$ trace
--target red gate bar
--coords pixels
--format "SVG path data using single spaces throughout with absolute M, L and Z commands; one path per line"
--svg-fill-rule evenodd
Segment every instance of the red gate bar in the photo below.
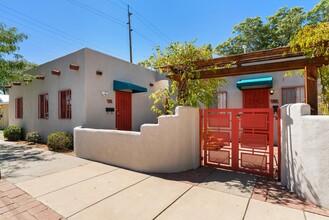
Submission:
M 200 110 L 200 137 L 203 137 L 200 141 L 200 151 L 203 156 L 203 161 L 205 166 L 212 166 L 235 171 L 239 171 L 266 176 L 273 176 L 274 151 L 273 148 L 274 141 L 273 128 L 273 109 L 257 108 L 259 109 L 210 109 Z M 202 119 L 202 112 L 204 113 Z

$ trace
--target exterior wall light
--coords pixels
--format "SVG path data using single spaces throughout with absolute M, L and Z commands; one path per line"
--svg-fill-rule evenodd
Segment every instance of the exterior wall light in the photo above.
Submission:
M 273 95 L 274 94 L 274 90 L 272 89 L 270 89 L 270 95 Z
M 104 96 L 108 95 L 108 91 L 101 91 L 101 95 Z

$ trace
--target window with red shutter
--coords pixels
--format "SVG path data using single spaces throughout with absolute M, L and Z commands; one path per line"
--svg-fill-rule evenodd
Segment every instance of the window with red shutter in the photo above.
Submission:
M 15 112 L 16 118 L 23 118 L 23 98 L 16 98 L 15 101 Z
M 59 105 L 59 118 L 62 119 L 71 119 L 71 90 L 67 90 L 63 91 L 59 91 L 58 97 Z
M 44 119 L 48 119 L 49 115 L 48 108 L 49 110 L 48 101 L 48 94 L 43 94 L 39 95 L 39 118 Z

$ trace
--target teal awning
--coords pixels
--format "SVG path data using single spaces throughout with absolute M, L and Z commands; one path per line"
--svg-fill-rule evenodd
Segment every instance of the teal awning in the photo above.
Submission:
M 142 87 L 137 85 L 125 82 L 114 80 L 113 83 L 113 90 L 116 91 L 131 91 L 132 93 L 147 92 L 147 88 Z
M 265 77 L 263 78 L 247 79 L 241 80 L 236 83 L 237 88 L 241 89 L 240 90 L 244 89 L 253 88 L 271 88 L 273 84 L 273 78 L 271 77 Z

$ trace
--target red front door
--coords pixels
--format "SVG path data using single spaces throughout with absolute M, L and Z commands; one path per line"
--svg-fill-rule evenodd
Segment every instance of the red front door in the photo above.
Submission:
M 250 90 L 243 90 L 243 108 L 269 108 L 269 89 L 252 89 Z
M 132 130 L 132 98 L 131 93 L 127 92 L 116 91 L 116 128 L 119 130 Z

